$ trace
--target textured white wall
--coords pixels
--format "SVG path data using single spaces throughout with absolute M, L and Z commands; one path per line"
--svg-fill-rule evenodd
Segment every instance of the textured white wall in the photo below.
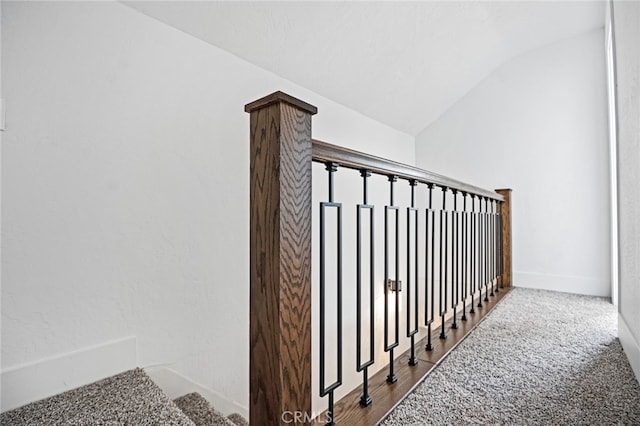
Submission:
M 416 140 L 416 161 L 419 166 L 488 188 L 513 188 L 513 231 L 514 285 L 604 296 L 610 296 L 609 180 L 604 37 L 601 29 L 529 52 L 501 66 L 436 121 L 419 134 Z
M 248 248 L 248 115 L 243 112 L 243 105 L 275 90 L 283 90 L 320 108 L 313 121 L 314 137 L 410 163 L 414 153 L 413 138 L 391 129 L 118 3 L 2 2 L 2 83 L 9 108 L 2 149 L 3 236 L 2 241 L 2 370 L 123 337 L 137 335 L 139 365 L 163 364 L 245 406 L 248 402 Z
M 614 27 L 617 85 L 618 136 L 619 242 L 619 284 L 620 288 L 619 303 L 619 320 L 620 338 L 637 376 L 640 380 L 640 302 L 640 190 L 638 186 L 640 179 L 640 2 L 621 2 L 615 1 L 614 6 Z
M 2 181 L 2 157 L 3 135 L 4 132 L 0 131 L 0 212 L 2 212 L 2 199 L 1 195 Z M 0 99 L 4 99 L 4 93 L 2 89 L 2 44 L 1 39 L 0 42 Z M 2 303 L 2 266 L 3 262 L 0 262 L 0 308 Z M 2 214 L 0 213 L 0 237 L 2 234 Z M 0 382 L 0 402 L 2 398 L 2 385 Z M 0 242 L 0 260 L 2 257 L 2 245 Z M 0 16 L 2 16 L 2 2 L 0 2 Z M 0 365 L 2 365 L 2 354 L 0 349 Z M 0 39 L 2 35 L 1 20 L 0 22 Z M 1 333 L 1 329 L 2 319 L 0 314 L 0 335 Z

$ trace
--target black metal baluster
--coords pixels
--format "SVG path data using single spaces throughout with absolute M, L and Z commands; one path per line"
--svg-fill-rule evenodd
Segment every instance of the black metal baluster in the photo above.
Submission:
M 498 245 L 497 232 L 498 232 L 497 225 L 497 212 L 496 207 L 498 202 L 492 199 L 492 222 L 493 230 L 492 228 L 493 244 L 493 268 L 494 290 L 495 294 L 499 292 L 499 288 L 498 267 L 498 250 L 497 243 Z
M 320 370 L 319 374 L 320 384 L 320 397 L 329 396 L 327 415 L 330 420 L 334 418 L 334 390 L 342 384 L 342 219 L 341 210 L 342 204 L 334 202 L 334 172 L 338 170 L 336 164 L 328 162 L 326 166 L 329 182 L 329 202 L 321 202 L 320 219 L 320 323 Z M 325 386 L 326 356 L 325 352 L 326 346 L 325 342 L 326 290 L 326 252 L 325 229 L 325 212 L 326 208 L 337 208 L 337 260 L 336 281 L 337 303 L 337 355 L 337 380 L 329 386 Z M 330 425 L 336 424 L 331 420 Z
M 462 297 L 463 309 L 461 318 L 462 322 L 467 320 L 466 311 L 466 303 L 468 296 L 469 289 L 468 276 L 468 265 L 469 261 L 468 250 L 468 213 L 466 209 L 466 201 L 467 193 L 462 191 L 463 197 L 462 229 L 462 266 L 463 270 L 462 277 Z
M 495 294 L 499 292 L 498 263 L 498 234 L 497 236 L 498 229 L 497 224 L 498 220 L 497 211 L 497 201 L 494 201 L 493 218 L 493 236 L 494 240 L 493 244 L 494 250 L 494 260 L 493 264 L 494 270 Z
M 497 240 L 496 235 L 496 223 L 495 204 L 494 200 L 491 200 L 491 247 L 492 257 L 491 268 L 492 276 L 491 274 L 493 288 L 492 293 L 496 294 L 497 290 L 497 281 L 496 270 L 497 272 L 496 263 L 496 244 Z
M 491 232 L 489 233 L 491 240 L 490 244 L 491 250 L 491 296 L 495 296 L 496 276 L 496 225 L 495 220 L 496 218 L 493 200 L 491 200 L 491 212 L 489 216 L 489 222 L 491 223 L 490 230 Z
M 470 194 L 472 202 L 471 215 L 471 268 L 470 272 L 471 278 L 471 293 L 470 314 L 475 314 L 475 302 L 474 302 L 476 290 L 476 254 L 476 223 L 475 200 L 475 194 Z
M 479 197 L 479 214 L 478 233 L 479 231 L 478 240 L 478 264 L 478 272 L 479 298 L 479 302 L 478 307 L 482 307 L 482 293 L 484 285 L 484 231 L 483 227 L 484 221 L 484 216 L 482 208 L 482 203 L 483 197 Z
M 471 283 L 471 303 L 469 306 L 469 314 L 476 314 L 475 306 L 476 286 L 476 210 L 476 205 L 475 207 L 476 198 L 476 194 L 471 194 L 471 212 L 469 216 L 471 221 L 471 229 L 469 233 L 469 237 L 471 240 L 469 246 L 469 279 Z
M 398 380 L 394 373 L 394 358 L 393 349 L 398 346 L 399 328 L 399 299 L 398 290 L 400 289 L 399 276 L 399 220 L 398 207 L 394 206 L 394 184 L 397 180 L 397 176 L 389 176 L 390 188 L 390 205 L 385 207 L 385 274 L 384 293 L 385 297 L 384 304 L 385 308 L 384 325 L 384 342 L 385 346 L 384 350 L 390 354 L 389 373 L 387 377 L 387 382 L 394 383 Z M 395 281 L 390 278 L 389 267 L 389 231 L 388 216 L 390 211 L 395 211 L 395 245 L 394 249 L 395 253 Z M 389 341 L 389 292 L 393 290 L 395 297 L 395 313 L 394 318 L 395 322 L 394 327 L 395 334 L 393 343 Z
M 440 302 L 441 328 L 440 339 L 446 339 L 447 337 L 445 329 L 445 316 L 447 312 L 447 266 L 448 226 L 448 213 L 446 210 L 446 193 L 448 189 L 447 187 L 442 187 L 443 195 L 443 206 L 440 215 L 440 273 L 439 277 L 440 287 L 440 292 L 439 296 Z
M 496 292 L 499 292 L 499 289 L 503 288 L 501 281 L 501 263 L 502 259 L 501 242 L 501 225 L 500 206 L 500 202 L 496 201 L 496 257 Z
M 432 196 L 433 184 L 428 182 L 429 196 L 428 207 L 426 211 L 425 243 L 425 324 L 427 327 L 427 342 L 424 349 L 430 351 L 433 349 L 432 342 L 432 325 L 435 315 L 435 213 L 432 209 Z M 431 297 L 429 300 L 429 281 L 428 266 L 431 265 L 430 276 L 431 288 Z M 430 242 L 431 249 L 429 253 L 429 243 Z M 429 228 L 431 231 L 429 239 Z M 431 308 L 429 313 L 429 303 Z
M 482 234 L 483 236 L 482 227 L 483 220 L 482 211 L 482 197 L 478 196 L 479 203 L 478 220 L 478 234 L 477 238 L 478 246 L 478 257 L 477 261 L 478 275 L 478 284 L 479 296 L 478 303 L 477 307 L 483 307 L 482 301 L 483 273 L 482 265 L 483 267 L 483 243 Z
M 498 216 L 498 276 L 500 279 L 500 288 L 504 288 L 503 275 L 504 270 L 503 259 L 503 255 L 504 247 L 502 247 L 502 214 L 499 213 Z
M 366 406 L 371 404 L 372 399 L 368 393 L 368 367 L 374 363 L 374 326 L 375 322 L 374 303 L 375 299 L 374 256 L 374 206 L 368 204 L 368 182 L 367 178 L 371 176 L 371 172 L 363 169 L 360 173 L 363 179 L 363 204 L 357 204 L 357 304 L 356 308 L 357 332 L 357 371 L 363 373 L 363 391 L 360 401 L 361 405 Z M 369 359 L 362 363 L 362 250 L 362 212 L 365 210 L 369 211 L 370 218 L 369 223 L 369 311 L 369 342 L 370 348 Z
M 411 341 L 411 353 L 408 363 L 412 366 L 417 365 L 417 359 L 415 355 L 415 336 L 418 331 L 418 311 L 419 307 L 418 292 L 418 211 L 415 207 L 415 188 L 418 182 L 410 179 L 409 183 L 411 187 L 411 207 L 407 208 L 407 286 L 406 284 L 407 300 L 406 321 L 407 335 Z M 413 252 L 414 266 L 413 270 L 414 280 L 411 280 L 412 273 L 411 262 L 412 255 L 411 244 L 411 218 L 412 214 L 415 227 L 413 238 L 414 240 L 414 248 Z M 412 308 L 411 301 L 412 283 L 413 285 L 414 296 L 413 306 L 414 328 L 411 327 L 411 314 Z
M 490 273 L 489 268 L 490 262 L 489 255 L 490 257 L 489 248 L 489 222 L 488 201 L 488 197 L 485 197 L 485 213 L 484 238 L 484 245 L 485 249 L 484 254 L 484 271 L 485 293 L 485 302 L 489 302 L 489 295 L 488 290 L 490 277 Z
M 452 324 L 451 329 L 457 329 L 457 306 L 459 302 L 459 295 L 458 254 L 458 223 L 457 200 L 457 190 L 452 189 L 453 197 L 452 228 L 452 247 L 451 251 L 452 255 L 451 263 L 452 265 L 452 282 L 451 286 L 452 290 L 451 294 L 452 298 L 451 298 L 453 314 Z

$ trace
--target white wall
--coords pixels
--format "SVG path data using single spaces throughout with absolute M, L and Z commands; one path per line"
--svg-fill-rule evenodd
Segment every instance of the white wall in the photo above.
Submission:
M 243 112 L 244 104 L 280 89 L 319 107 L 313 123 L 314 137 L 409 163 L 414 159 L 413 137 L 402 134 L 117 3 L 2 2 L 2 84 L 8 107 L 2 150 L 2 371 L 6 371 L 102 343 L 136 335 L 138 365 L 164 365 L 246 407 L 248 403 L 248 174 L 248 115 Z
M 1 24 L 0 20 L 0 99 L 4 99 L 2 88 L 2 55 Z M 2 186 L 2 161 L 3 131 L 0 131 L 0 189 Z M 2 262 L 0 262 L 0 307 L 2 302 Z M 0 214 L 0 235 L 2 235 L 2 215 Z M 0 366 L 2 364 L 1 342 L 0 344 Z M 0 381 L 0 402 L 2 398 L 2 385 Z M 2 2 L 0 2 L 0 17 L 2 14 Z M 0 195 L 0 213 L 2 208 L 2 200 Z M 2 246 L 0 243 L 0 259 L 2 256 Z M 0 334 L 1 330 L 2 319 L 0 314 Z M 0 194 L 1 196 L 1 189 Z
M 513 251 L 514 285 L 604 296 L 610 296 L 609 179 L 604 38 L 603 30 L 598 30 L 526 53 L 502 65 L 416 138 L 416 162 L 419 166 L 488 188 L 513 188 Z
M 615 1 L 613 5 L 617 87 L 616 91 L 618 119 L 618 169 L 619 269 L 619 337 L 637 377 L 640 381 L 640 301 L 640 191 L 638 187 L 640 180 L 640 3 Z
M 603 4 L 606 8 L 605 21 L 605 44 L 606 56 L 607 78 L 608 123 L 609 135 L 609 165 L 611 224 L 611 300 L 614 305 L 618 306 L 619 281 L 618 276 L 618 261 L 619 257 L 618 250 L 618 209 L 617 168 L 617 128 L 616 124 L 617 120 L 615 92 L 615 64 L 613 40 L 613 32 L 610 8 L 610 1 Z

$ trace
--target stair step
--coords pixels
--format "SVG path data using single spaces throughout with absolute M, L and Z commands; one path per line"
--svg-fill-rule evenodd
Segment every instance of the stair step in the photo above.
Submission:
M 214 409 L 212 405 L 203 397 L 199 394 L 194 392 L 175 399 L 174 402 L 191 420 L 197 426 L 248 426 L 248 422 L 240 415 L 236 413 L 232 414 L 228 417 Z
M 237 426 L 249 426 L 249 422 L 241 415 L 237 413 L 233 413 L 226 417 L 229 419 Z
M 25 426 L 72 425 L 96 425 L 100 424 L 131 425 L 195 426 L 194 424 L 162 391 L 146 374 L 143 370 L 138 368 L 96 382 L 82 387 L 59 394 L 0 414 L 0 425 Z

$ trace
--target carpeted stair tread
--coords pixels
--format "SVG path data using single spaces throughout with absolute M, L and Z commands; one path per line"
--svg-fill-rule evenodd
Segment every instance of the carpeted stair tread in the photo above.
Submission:
M 190 393 L 174 400 L 174 402 L 193 422 L 197 426 L 241 426 L 235 422 L 226 417 L 221 413 L 214 409 L 208 401 L 198 393 Z M 244 417 L 239 416 L 244 422 Z
M 233 413 L 226 417 L 229 419 L 237 426 L 249 426 L 248 422 L 244 417 L 237 413 Z
M 44 399 L 4 413 L 0 414 L 0 425 L 14 426 L 81 425 L 137 426 L 152 425 L 181 426 L 194 426 L 193 422 L 183 413 L 141 369 L 134 369 L 91 384 Z

